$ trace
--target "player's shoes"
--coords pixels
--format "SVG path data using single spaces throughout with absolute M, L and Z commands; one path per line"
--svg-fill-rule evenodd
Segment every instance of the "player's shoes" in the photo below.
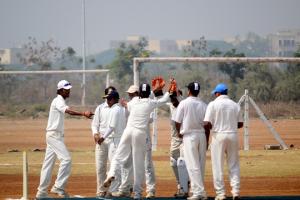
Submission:
M 148 192 L 146 196 L 147 199 L 154 198 L 155 198 L 155 193 L 153 192 Z
M 49 197 L 48 195 L 47 192 L 42 192 L 38 191 L 36 195 L 36 199 L 50 198 Z
M 177 191 L 174 195 L 175 198 L 187 198 L 188 197 L 188 193 L 185 193 L 181 188 L 179 184 L 178 187 Z
M 105 198 L 112 198 L 113 197 L 111 192 L 107 192 L 105 196 Z
M 103 184 L 104 187 L 106 188 L 110 187 L 110 186 L 112 182 L 115 178 L 116 177 L 107 177 Z
M 105 192 L 100 192 L 96 194 L 96 198 L 104 198 L 106 196 L 106 192 L 104 191 Z
M 207 200 L 207 197 L 198 195 L 194 195 L 192 196 L 187 198 L 187 200 Z
M 226 200 L 226 196 L 222 195 L 219 195 L 215 197 L 215 200 Z
M 56 194 L 61 197 L 68 198 L 69 196 L 69 195 L 65 190 L 58 188 L 54 186 L 53 186 L 51 190 L 49 191 L 52 193 Z
M 233 200 L 239 200 L 242 199 L 238 196 L 233 196 Z
M 130 198 L 131 197 L 131 193 L 129 192 L 118 191 L 116 192 L 112 192 L 112 196 L 115 197 L 126 197 Z

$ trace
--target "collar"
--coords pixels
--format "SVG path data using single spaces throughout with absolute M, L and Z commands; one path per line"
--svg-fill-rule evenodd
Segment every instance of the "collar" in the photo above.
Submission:
M 227 95 L 222 95 L 218 96 L 215 100 L 224 99 L 228 99 L 230 97 Z
M 57 98 L 59 98 L 65 101 L 65 99 L 59 94 L 58 93 Z

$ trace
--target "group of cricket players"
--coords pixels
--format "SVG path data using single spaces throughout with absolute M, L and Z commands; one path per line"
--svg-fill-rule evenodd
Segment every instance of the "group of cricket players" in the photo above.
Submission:
M 71 157 L 64 143 L 64 113 L 90 118 L 94 115 L 91 125 L 92 132 L 95 143 L 95 155 L 97 184 L 96 197 L 101 198 L 132 197 L 136 199 L 143 199 L 143 185 L 146 184 L 146 199 L 154 198 L 156 194 L 155 173 L 152 157 L 152 147 L 149 127 L 153 120 L 153 113 L 154 109 L 167 104 L 170 109 L 171 136 L 170 155 L 170 164 L 176 178 L 177 188 L 174 198 L 193 200 L 208 199 L 204 185 L 206 153 L 211 131 L 211 141 L 210 145 L 214 187 L 216 193 L 215 200 L 222 200 L 226 199 L 225 187 L 223 175 L 224 167 L 224 160 L 226 160 L 229 172 L 232 199 L 236 200 L 240 199 L 240 171 L 238 149 L 239 151 L 237 129 L 243 127 L 242 116 L 240 106 L 229 98 L 227 85 L 223 83 L 218 84 L 212 92 L 215 97 L 208 105 L 199 98 L 200 86 L 199 82 L 192 82 L 187 85 L 187 96 L 184 100 L 181 91 L 177 89 L 175 80 L 171 78 L 168 89 L 163 95 L 162 91 L 164 84 L 156 86 L 143 83 L 139 86 L 131 85 L 127 91 L 129 101 L 120 98 L 118 90 L 111 86 L 105 89 L 103 98 L 106 100 L 96 108 L 94 113 L 88 111 L 82 112 L 71 110 L 66 104 L 65 99 L 69 97 L 71 85 L 67 80 L 60 81 L 57 86 L 57 96 L 51 103 L 46 131 L 46 139 L 47 147 L 41 172 L 40 183 L 36 197 L 37 199 L 48 198 L 48 187 L 51 181 L 51 176 L 56 158 L 60 159 L 60 164 L 56 180 L 50 192 L 62 197 L 69 197 L 65 187 L 71 171 Z

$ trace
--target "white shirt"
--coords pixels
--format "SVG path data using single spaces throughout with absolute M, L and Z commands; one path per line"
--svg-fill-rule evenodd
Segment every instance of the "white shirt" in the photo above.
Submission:
M 176 114 L 175 121 L 182 124 L 180 134 L 185 134 L 193 132 L 204 132 L 203 123 L 203 121 L 207 105 L 197 97 L 188 96 L 185 100 L 181 101 L 177 108 Z
M 109 127 L 113 129 L 113 131 L 110 136 L 113 137 L 121 137 L 122 134 L 126 126 L 126 115 L 124 107 L 122 107 L 119 103 L 115 103 L 110 109 L 110 114 L 108 118 L 107 125 L 107 127 Z
M 240 106 L 229 98 L 227 95 L 219 95 L 214 101 L 210 102 L 207 108 L 207 111 L 205 115 L 204 121 L 208 121 L 211 122 L 213 132 L 220 133 L 236 133 L 238 128 L 237 127 L 238 122 L 242 122 L 242 115 L 240 111 Z
M 157 100 L 155 100 L 147 98 L 134 98 L 127 104 L 127 108 L 129 112 L 128 123 L 127 121 L 127 126 L 133 127 L 141 129 L 146 129 L 148 126 L 150 118 L 150 114 L 154 109 L 155 108 L 160 106 L 164 104 L 168 101 L 169 97 L 169 93 L 167 91 L 162 98 Z
M 93 135 L 99 133 L 104 134 L 107 128 L 107 123 L 109 115 L 110 110 L 111 110 L 107 103 L 108 102 L 105 102 L 101 104 L 95 109 L 93 120 L 91 126 L 92 131 Z
M 53 131 L 61 133 L 63 136 L 64 132 L 64 114 L 65 112 L 69 107 L 66 105 L 65 100 L 61 95 L 57 95 L 57 97 L 53 99 L 53 100 L 50 107 L 47 128 L 46 127 L 47 132 L 51 132 Z

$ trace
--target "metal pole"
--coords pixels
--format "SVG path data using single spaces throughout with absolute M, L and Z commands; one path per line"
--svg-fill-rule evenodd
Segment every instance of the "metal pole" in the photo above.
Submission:
M 133 76 L 134 80 L 134 85 L 139 86 L 139 68 L 138 70 L 139 66 L 138 67 L 139 63 L 137 59 L 135 58 L 134 57 L 133 64 L 133 74 L 134 78 Z
M 277 140 L 284 150 L 287 150 L 288 148 L 284 141 L 282 140 L 280 136 L 273 127 L 269 121 L 265 116 L 263 113 L 251 97 L 249 97 L 250 102 L 257 112 L 261 119 L 266 125 L 275 138 Z
M 249 90 L 245 89 L 245 96 L 244 94 L 245 98 L 244 111 L 244 150 L 248 151 L 249 149 L 249 98 L 248 91 Z
M 28 198 L 28 168 L 27 153 L 25 150 L 23 153 L 23 197 L 20 199 L 25 200 L 29 199 Z
M 109 87 L 110 83 L 110 78 L 109 73 L 107 73 L 106 78 L 106 88 Z
M 110 71 L 107 69 L 98 69 L 94 70 L 61 70 L 41 71 L 0 71 L 0 75 L 5 74 L 21 75 L 22 74 L 63 74 L 80 73 L 107 73 Z
M 83 17 L 82 22 L 83 34 L 83 38 L 81 39 L 83 39 L 82 43 L 83 41 L 82 48 L 83 46 L 82 53 L 82 67 L 84 71 L 86 68 L 86 59 L 85 61 L 86 56 L 85 41 L 85 0 L 82 0 L 82 19 Z M 82 98 L 81 102 L 82 106 L 85 106 L 85 102 L 86 90 L 85 91 L 86 77 L 84 72 L 82 75 L 82 90 L 83 88 L 82 94 Z

